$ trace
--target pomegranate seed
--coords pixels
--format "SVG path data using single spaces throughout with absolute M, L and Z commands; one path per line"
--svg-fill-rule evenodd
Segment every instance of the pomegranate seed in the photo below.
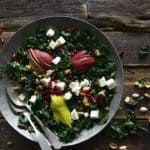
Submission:
M 118 54 L 121 58 L 122 57 L 124 56 L 124 51 L 120 50 L 119 49 Z
M 11 57 L 12 62 L 13 61 L 17 61 L 18 59 L 18 58 L 17 54 L 13 54 Z
M 3 46 L 5 43 L 5 39 L 1 38 L 0 39 L 0 46 Z
M 2 34 L 3 30 L 3 29 L 0 28 L 0 34 Z

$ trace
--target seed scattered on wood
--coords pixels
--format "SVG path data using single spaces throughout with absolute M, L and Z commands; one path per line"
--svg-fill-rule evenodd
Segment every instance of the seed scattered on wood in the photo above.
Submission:
M 121 146 L 120 145 L 119 150 L 127 150 L 127 146 L 125 145 Z
M 144 113 L 148 111 L 148 108 L 144 106 L 140 107 L 139 111 L 140 109 L 140 112 Z
M 132 96 L 132 98 L 139 98 L 141 96 L 137 93 L 133 93 Z
M 10 141 L 8 141 L 7 144 L 7 146 L 11 146 L 13 143 Z
M 116 150 L 118 147 L 118 145 L 116 143 L 112 142 L 108 144 L 110 145 L 109 146 L 112 150 Z

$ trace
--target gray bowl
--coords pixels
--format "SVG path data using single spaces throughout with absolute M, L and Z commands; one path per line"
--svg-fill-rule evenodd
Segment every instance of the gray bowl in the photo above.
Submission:
M 37 27 L 41 26 L 50 27 L 57 27 L 61 28 L 68 27 L 74 27 L 81 30 L 88 30 L 97 35 L 99 39 L 100 43 L 101 43 L 105 44 L 108 48 L 112 57 L 113 58 L 116 65 L 116 69 L 117 74 L 116 81 L 117 86 L 116 89 L 116 93 L 110 105 L 109 114 L 108 112 L 109 117 L 107 122 L 105 124 L 101 125 L 97 125 L 92 128 L 91 129 L 82 131 L 72 142 L 65 144 L 65 146 L 78 144 L 87 140 L 94 136 L 103 130 L 110 121 L 115 114 L 120 103 L 123 91 L 123 80 L 124 82 L 123 75 L 123 69 L 122 64 L 119 57 L 118 56 L 114 47 L 110 41 L 108 39 L 99 29 L 92 25 L 82 20 L 76 19 L 77 18 L 65 17 L 46 17 L 48 18 L 43 18 L 35 21 L 29 24 L 22 28 L 18 31 L 16 33 L 5 45 L 2 50 L 0 54 L 0 64 L 5 65 L 8 60 L 9 60 L 11 56 L 15 51 L 15 49 L 19 46 L 23 46 L 24 44 L 25 38 L 31 35 L 35 34 Z M 13 128 L 19 133 L 25 137 L 33 141 L 35 141 L 32 136 L 28 133 L 28 131 L 20 129 L 17 125 L 18 123 L 18 116 L 13 113 L 10 108 L 8 104 L 8 98 L 6 94 L 6 86 L 8 81 L 7 77 L 4 77 L 0 82 L 0 108 L 1 112 L 4 117 Z

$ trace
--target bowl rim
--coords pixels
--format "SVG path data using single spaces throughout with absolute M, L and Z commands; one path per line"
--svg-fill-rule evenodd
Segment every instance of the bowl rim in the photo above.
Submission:
M 102 32 L 99 28 L 94 25 L 90 23 L 85 20 L 78 18 L 70 16 L 62 15 L 57 15 L 55 16 L 48 16 L 33 20 L 34 21 L 31 21 L 20 28 L 15 32 L 15 34 L 11 36 L 11 38 L 7 40 L 5 44 L 2 48 L 0 52 L 0 56 L 1 55 L 7 46 L 10 41 L 14 38 L 23 30 L 28 26 L 36 22 L 43 21 L 46 19 L 59 18 L 70 19 L 81 22 L 91 27 L 95 30 L 97 31 L 105 37 L 113 48 L 115 52 L 115 54 L 119 62 L 120 68 L 120 72 L 122 75 L 121 81 L 122 85 L 120 92 L 121 93 L 119 98 L 118 99 L 119 102 L 118 107 L 121 102 L 121 99 L 123 94 L 124 86 L 124 79 L 123 66 L 120 58 L 115 47 L 111 41 L 104 32 Z M 79 144 L 86 141 L 91 139 L 93 137 L 100 133 L 110 122 L 116 113 L 117 111 L 116 109 L 108 119 L 106 123 L 101 126 L 103 126 L 102 129 L 91 136 L 75 144 L 68 143 L 70 144 L 65 143 L 63 146 L 63 147 L 66 146 L 72 146 L 78 144 Z M 34 142 L 37 142 L 32 138 L 30 138 L 26 136 L 20 132 L 18 132 L 16 127 L 15 129 L 12 124 L 11 124 L 9 120 L 7 120 L 7 119 L 3 113 L 3 112 L 0 108 L 0 110 L 2 114 L 2 115 L 11 127 L 17 131 L 17 132 L 18 133 L 24 137 Z

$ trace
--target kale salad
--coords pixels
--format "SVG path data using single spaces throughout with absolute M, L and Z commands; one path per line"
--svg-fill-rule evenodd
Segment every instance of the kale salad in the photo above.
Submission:
M 97 36 L 88 31 L 81 31 L 71 27 L 63 29 L 55 28 L 49 27 L 51 28 L 40 27 L 37 30 L 35 35 L 30 36 L 25 39 L 25 47 L 18 47 L 13 55 L 7 65 L 8 75 L 11 80 L 18 81 L 16 82 L 22 86 L 17 91 L 19 94 L 18 99 L 29 104 L 34 114 L 38 116 L 47 127 L 57 134 L 61 141 L 66 142 L 72 141 L 82 130 L 91 128 L 96 124 L 103 124 L 107 121 L 108 117 L 109 105 L 114 96 L 116 84 L 115 78 L 116 68 L 113 60 L 106 45 L 100 42 Z M 22 116 L 19 119 L 20 122 L 24 122 Z

